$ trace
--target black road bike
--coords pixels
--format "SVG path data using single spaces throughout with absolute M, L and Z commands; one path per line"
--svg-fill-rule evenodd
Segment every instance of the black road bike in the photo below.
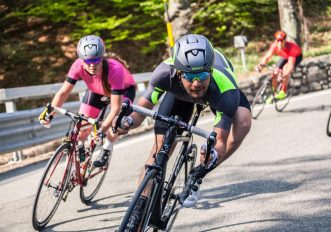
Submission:
M 35 230 L 41 230 L 45 228 L 55 213 L 61 201 L 66 201 L 69 192 L 71 192 L 75 186 L 80 186 L 80 199 L 85 204 L 89 204 L 100 188 L 106 175 L 109 164 L 109 159 L 103 168 L 97 168 L 92 165 L 102 150 L 103 137 L 97 143 L 93 138 L 89 143 L 89 147 L 85 148 L 84 161 L 82 161 L 77 146 L 79 132 L 84 127 L 83 122 L 87 122 L 95 127 L 95 132 L 103 119 L 107 108 L 106 106 L 110 103 L 110 99 L 105 97 L 101 100 L 106 103 L 97 119 L 86 117 L 82 115 L 70 112 L 65 109 L 56 107 L 52 107 L 48 103 L 48 113 L 54 110 L 70 118 L 72 122 L 69 127 L 63 143 L 59 146 L 51 157 L 41 178 L 34 201 L 32 216 L 32 225 Z
M 251 105 L 252 115 L 252 119 L 257 119 L 262 112 L 264 108 L 267 101 L 267 99 L 272 98 L 272 101 L 274 104 L 276 111 L 281 112 L 284 110 L 289 103 L 294 91 L 294 87 L 291 84 L 289 79 L 289 82 L 287 92 L 287 96 L 285 99 L 279 100 L 273 97 L 275 93 L 272 87 L 272 73 L 269 73 L 258 90 L 255 96 Z M 281 73 L 277 78 L 278 85 L 277 90 L 276 92 L 280 91 L 282 87 L 282 78 Z
M 118 231 L 122 232 L 151 231 L 170 231 L 173 225 L 181 206 L 178 201 L 179 196 L 183 189 L 187 180 L 190 170 L 194 167 L 197 155 L 197 147 L 193 142 L 193 134 L 207 138 L 207 152 L 206 161 L 209 157 L 210 151 L 214 144 L 216 139 L 216 133 L 203 130 L 195 126 L 197 122 L 203 107 L 198 105 L 190 125 L 181 121 L 178 116 L 167 117 L 156 112 L 145 108 L 134 105 L 130 106 L 126 105 L 118 120 L 118 123 L 123 115 L 128 115 L 132 110 L 155 119 L 166 123 L 168 127 L 161 150 L 157 153 L 154 165 L 145 165 L 146 171 L 145 177 L 136 191 L 128 208 L 124 216 Z M 169 178 L 166 180 L 166 174 L 168 158 L 169 153 L 172 146 L 176 142 L 183 142 L 180 151 Z M 133 228 L 135 223 L 136 217 L 133 213 L 136 207 L 141 196 L 145 196 L 146 200 L 144 206 L 141 212 L 138 228 Z M 184 136 L 177 135 L 177 129 L 181 129 L 187 132 Z

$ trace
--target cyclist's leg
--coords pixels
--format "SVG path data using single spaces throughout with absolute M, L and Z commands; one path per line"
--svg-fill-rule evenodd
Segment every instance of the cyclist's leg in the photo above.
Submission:
M 288 61 L 288 60 L 284 58 L 279 58 L 281 59 L 277 62 L 276 67 L 274 70 L 273 75 L 272 83 L 273 89 L 276 93 L 277 90 L 278 84 L 278 79 L 277 81 L 278 76 L 282 71 L 284 66 Z

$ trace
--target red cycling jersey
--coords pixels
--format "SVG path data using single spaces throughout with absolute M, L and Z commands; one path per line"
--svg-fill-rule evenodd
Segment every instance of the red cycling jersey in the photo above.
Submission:
M 272 54 L 276 54 L 286 59 L 290 58 L 288 57 L 293 57 L 295 58 L 301 55 L 301 48 L 296 44 L 292 42 L 287 41 L 285 42 L 285 46 L 281 49 L 279 49 L 277 45 L 277 41 L 276 41 L 272 43 L 269 49 L 272 53 Z

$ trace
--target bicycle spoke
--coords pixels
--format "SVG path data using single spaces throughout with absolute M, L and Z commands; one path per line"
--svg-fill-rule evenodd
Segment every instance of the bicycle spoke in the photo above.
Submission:
M 100 168 L 98 168 L 93 166 L 93 162 L 100 156 L 102 151 L 102 147 L 100 146 L 95 147 L 95 148 L 93 153 L 89 155 L 89 156 L 84 164 L 82 164 L 84 170 L 82 170 L 83 174 L 85 171 L 84 178 L 84 185 L 80 187 L 80 197 L 82 202 L 86 204 L 89 204 L 100 188 L 107 172 L 110 160 L 108 160 L 104 167 Z
M 49 162 L 45 172 L 40 183 L 36 197 L 33 210 L 33 224 L 34 228 L 38 230 L 44 227 L 49 221 L 55 212 L 59 204 L 66 189 L 69 180 L 69 176 L 71 168 L 71 162 L 69 159 L 69 151 L 66 147 L 62 145 L 55 153 Z

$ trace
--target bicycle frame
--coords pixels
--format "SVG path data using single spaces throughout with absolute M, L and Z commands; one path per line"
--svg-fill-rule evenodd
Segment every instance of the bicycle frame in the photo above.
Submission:
M 78 141 L 78 137 L 81 129 L 83 125 L 82 120 L 83 122 L 83 118 L 80 118 L 75 121 L 73 121 L 74 125 L 72 130 L 70 132 L 70 126 L 67 133 L 67 137 L 62 141 L 68 145 L 69 151 L 68 159 L 66 165 L 66 169 L 64 170 L 68 170 L 68 166 L 74 164 L 75 166 L 75 172 L 70 174 L 71 182 L 73 185 L 69 191 L 71 191 L 73 187 L 77 186 L 78 185 L 82 186 L 86 184 L 85 182 L 84 184 L 84 177 L 86 169 L 86 164 L 81 167 L 81 163 L 77 154 L 76 149 Z M 97 119 L 97 121 L 103 120 L 107 107 L 105 107 L 109 104 L 109 100 L 106 104 L 102 109 Z M 95 142 L 92 138 L 89 145 L 90 152 L 94 151 L 96 144 Z M 63 188 L 67 186 L 62 186 L 63 183 L 65 183 L 65 178 L 66 174 L 64 173 L 62 178 L 61 188 Z M 100 171 L 95 173 L 91 176 L 92 178 L 104 170 L 100 170 Z M 48 180 L 50 179 L 54 171 L 53 169 L 53 171 Z M 56 168 L 56 165 L 53 167 Z M 59 161 L 55 162 L 58 163 Z
M 157 192 L 156 199 L 152 199 L 150 207 L 153 210 L 151 216 L 150 220 L 151 224 L 160 228 L 165 228 L 175 208 L 176 204 L 174 204 L 170 212 L 168 217 L 164 218 L 162 214 L 165 207 L 165 204 L 170 196 L 171 191 L 173 186 L 171 185 L 177 177 L 182 166 L 178 166 L 171 175 L 170 180 L 166 188 L 164 188 L 165 180 L 166 169 L 170 150 L 176 140 L 182 142 L 183 142 L 179 156 L 181 165 L 185 164 L 185 168 L 188 168 L 185 162 L 185 159 L 187 159 L 186 153 L 189 143 L 192 138 L 192 133 L 188 131 L 186 135 L 177 137 L 177 127 L 173 126 L 170 126 L 164 138 L 164 141 L 162 146 L 156 157 L 156 162 L 152 165 L 147 165 L 147 169 L 146 173 L 149 171 L 156 170 L 158 171 L 157 178 L 161 180 L 155 190 Z M 200 114 L 203 109 L 203 106 L 197 104 L 197 109 L 192 120 L 192 125 L 195 126 L 199 118 Z M 185 176 L 185 183 L 187 179 Z

